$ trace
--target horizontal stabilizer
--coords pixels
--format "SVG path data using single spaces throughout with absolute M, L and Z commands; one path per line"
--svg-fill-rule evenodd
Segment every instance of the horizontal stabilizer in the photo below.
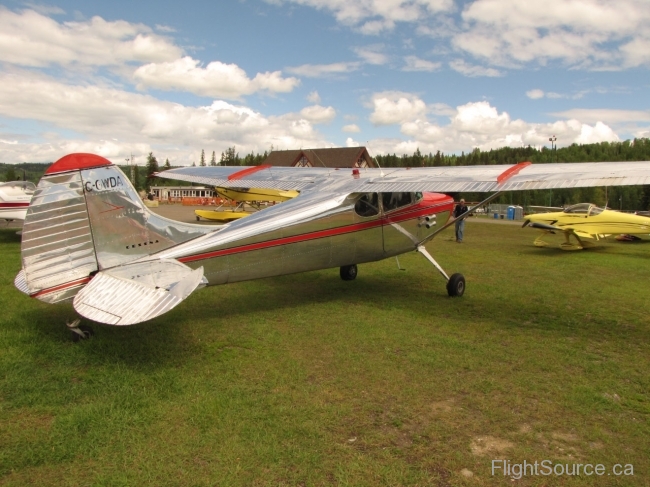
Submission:
M 17 275 L 16 276 L 14 282 L 15 287 L 22 292 L 28 295 L 30 294 L 29 291 L 26 280 L 24 270 L 21 269 Z
M 73 304 L 76 311 L 81 315 L 91 320 L 112 325 L 129 325 L 150 320 L 174 308 L 188 296 L 204 281 L 202 267 L 194 270 L 174 260 L 160 260 L 125 265 L 96 274 L 87 286 L 76 295 Z

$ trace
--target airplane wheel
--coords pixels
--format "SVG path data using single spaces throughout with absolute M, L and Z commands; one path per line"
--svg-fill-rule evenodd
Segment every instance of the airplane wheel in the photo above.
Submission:
M 344 266 L 340 267 L 340 278 L 346 281 L 354 280 L 357 276 L 358 271 L 357 266 L 358 265 L 347 265 L 349 266 Z
M 83 333 L 83 337 L 79 334 L 71 330 L 71 335 L 72 341 L 76 343 L 82 340 L 90 339 L 94 334 L 94 330 L 89 326 L 85 325 L 81 325 L 77 328 Z
M 456 273 L 451 276 L 447 284 L 447 290 L 450 297 L 458 296 L 459 297 L 463 295 L 465 290 L 465 279 L 463 275 L 459 273 Z
M 199 221 L 200 221 L 200 217 L 198 216 L 196 216 L 196 220 Z

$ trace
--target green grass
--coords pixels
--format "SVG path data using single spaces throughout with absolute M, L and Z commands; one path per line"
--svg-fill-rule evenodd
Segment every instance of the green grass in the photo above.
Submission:
M 465 274 L 468 288 L 463 299 L 448 298 L 442 278 L 419 254 L 408 254 L 399 259 L 406 272 L 399 272 L 394 259 L 359 266 L 359 278 L 344 283 L 335 269 L 199 290 L 171 312 L 149 323 L 123 328 L 94 325 L 96 337 L 80 344 L 70 342 L 64 323 L 75 315 L 70 305 L 48 306 L 15 291 L 12 280 L 19 269 L 19 239 L 12 230 L 0 230 L 0 485 L 229 485 L 368 485 L 512 485 L 510 478 L 490 475 L 491 459 L 506 458 L 515 463 L 548 460 L 565 463 L 634 464 L 634 477 L 528 477 L 514 483 L 521 485 L 648 485 L 650 477 L 650 381 L 648 280 L 650 268 L 650 241 L 634 244 L 610 242 L 590 251 L 570 252 L 532 247 L 535 231 L 514 226 L 468 221 L 465 243 L 458 245 L 445 232 L 427 247 L 446 270 Z

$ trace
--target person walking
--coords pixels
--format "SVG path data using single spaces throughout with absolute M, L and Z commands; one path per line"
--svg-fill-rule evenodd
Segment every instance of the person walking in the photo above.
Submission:
M 461 198 L 459 203 L 454 207 L 453 215 L 456 220 L 455 227 L 456 243 L 462 243 L 463 238 L 464 234 L 465 219 L 459 220 L 457 219 L 469 210 L 465 204 L 465 200 Z

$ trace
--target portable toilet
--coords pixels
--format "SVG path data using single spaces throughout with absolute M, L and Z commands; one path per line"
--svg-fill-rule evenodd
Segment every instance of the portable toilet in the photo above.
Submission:
M 515 206 L 508 206 L 507 211 L 507 219 L 510 220 L 514 220 L 515 218 Z
M 523 219 L 523 207 L 519 206 L 514 206 L 514 218 L 515 220 L 519 220 Z

